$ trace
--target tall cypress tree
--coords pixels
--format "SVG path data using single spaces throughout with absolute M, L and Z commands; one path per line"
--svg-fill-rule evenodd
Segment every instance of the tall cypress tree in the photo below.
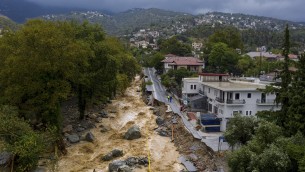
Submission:
M 280 73 L 281 82 L 280 86 L 279 93 L 276 99 L 276 102 L 281 104 L 282 106 L 281 110 L 278 117 L 278 121 L 280 125 L 286 128 L 287 127 L 285 121 L 286 123 L 287 117 L 287 112 L 290 105 L 289 102 L 289 95 L 291 80 L 291 74 L 289 70 L 289 66 L 290 62 L 288 55 L 290 50 L 290 40 L 288 24 L 286 25 L 285 34 L 283 48 L 282 54 L 284 57 L 283 67 L 281 72 Z

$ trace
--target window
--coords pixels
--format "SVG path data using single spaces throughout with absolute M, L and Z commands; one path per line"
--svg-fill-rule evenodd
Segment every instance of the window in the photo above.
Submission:
M 246 111 L 246 115 L 249 116 L 247 115 L 252 115 L 252 111 Z
M 248 93 L 247 96 L 247 98 L 251 98 L 251 93 Z
M 237 92 L 235 95 L 235 100 L 239 100 L 240 96 L 239 92 L 238 94 Z
M 193 89 L 193 85 L 191 85 L 191 89 Z
M 196 85 L 194 85 L 194 89 L 196 90 Z

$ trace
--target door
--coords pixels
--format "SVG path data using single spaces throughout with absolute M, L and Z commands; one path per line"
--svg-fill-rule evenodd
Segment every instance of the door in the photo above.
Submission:
M 265 103 L 266 101 L 266 95 L 267 94 L 263 93 L 261 95 L 261 103 Z

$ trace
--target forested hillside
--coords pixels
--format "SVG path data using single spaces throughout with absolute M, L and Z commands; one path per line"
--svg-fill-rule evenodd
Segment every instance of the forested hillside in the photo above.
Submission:
M 65 153 L 65 148 L 62 141 L 62 137 L 61 133 L 63 117 L 61 113 L 61 104 L 72 97 L 78 99 L 79 115 L 79 119 L 84 119 L 86 109 L 93 104 L 100 104 L 109 101 L 114 96 L 119 93 L 123 93 L 136 74 L 140 69 L 136 61 L 117 39 L 106 35 L 100 26 L 96 25 L 92 25 L 86 22 L 80 24 L 73 22 L 56 22 L 37 20 L 31 20 L 26 23 L 17 31 L 6 31 L 0 39 L 0 119 L 0 144 L 0 151 L 5 150 L 11 152 L 15 158 L 13 161 L 15 164 L 13 171 L 32 171 L 35 167 L 40 157 L 45 151 L 53 150 Z

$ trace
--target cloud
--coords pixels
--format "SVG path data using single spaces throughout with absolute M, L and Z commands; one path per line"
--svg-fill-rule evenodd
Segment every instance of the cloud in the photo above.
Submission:
M 107 10 L 115 12 L 119 12 L 127 10 L 133 8 L 157 8 L 176 11 L 186 12 L 194 14 L 203 13 L 213 11 L 227 12 L 238 13 L 242 13 L 263 16 L 285 19 L 297 21 L 305 21 L 303 9 L 305 5 L 305 0 L 26 0 L 33 2 L 43 5 L 59 6 L 64 7 L 77 7 L 98 10 L 98 9 Z

